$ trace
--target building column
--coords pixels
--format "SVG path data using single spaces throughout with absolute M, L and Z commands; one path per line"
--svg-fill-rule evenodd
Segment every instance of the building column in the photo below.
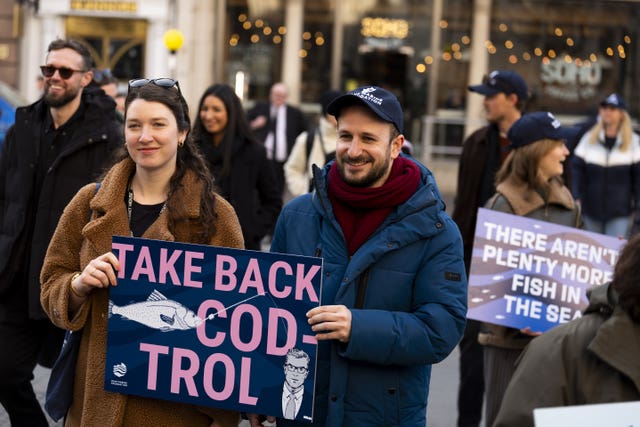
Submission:
M 489 55 L 485 45 L 485 41 L 490 40 L 491 10 L 492 0 L 474 0 L 474 7 L 471 42 L 468 85 L 473 85 L 480 84 L 484 75 L 488 73 Z M 483 97 L 478 94 L 471 93 L 467 98 L 467 104 L 465 122 L 465 129 L 464 133 L 465 137 L 478 128 L 478 123 L 484 119 L 483 104 Z
M 344 39 L 344 6 L 347 1 L 336 1 L 334 8 L 333 40 L 332 51 L 331 76 L 331 89 L 336 90 L 342 90 L 341 84 L 342 62 Z
M 227 40 L 226 36 L 227 32 L 226 26 L 227 20 L 227 0 L 214 0 L 215 8 L 214 19 L 208 22 L 214 22 L 213 47 L 213 73 L 214 81 L 219 82 L 225 82 L 225 70 L 224 66 L 226 62 L 225 58 L 226 58 L 225 52 L 227 44 Z M 229 81 L 226 81 L 226 83 L 233 83 Z
M 295 105 L 299 105 L 300 101 L 300 93 L 302 73 L 301 60 L 299 53 L 302 47 L 302 37 L 304 21 L 304 0 L 289 0 L 285 2 L 286 6 L 285 15 L 285 26 L 287 30 L 284 41 L 282 65 L 282 80 L 287 86 L 289 93 L 289 102 Z
M 227 3 L 223 0 L 181 0 L 176 8 L 177 17 L 172 25 L 184 34 L 184 44 L 176 53 L 178 62 L 176 69 L 177 77 L 180 82 L 182 92 L 190 107 L 190 114 L 193 120 L 195 116 L 199 98 L 207 87 L 214 83 L 222 82 L 222 74 L 218 74 L 216 65 L 222 62 L 223 54 L 218 52 L 220 43 L 223 43 L 222 36 L 217 36 L 220 31 L 218 27 L 224 22 L 226 16 L 219 17 L 217 8 L 221 2 L 224 8 Z M 220 29 L 224 35 L 224 27 Z
M 52 13 L 43 13 L 36 16 L 30 9 L 23 9 L 24 14 L 23 21 L 24 26 L 20 51 L 20 75 L 19 90 L 28 100 L 33 101 L 39 99 L 41 95 L 38 91 L 36 85 L 36 77 L 40 73 L 39 66 L 45 64 L 47 49 L 50 43 L 54 40 L 60 37 L 64 38 L 65 30 L 63 17 Z

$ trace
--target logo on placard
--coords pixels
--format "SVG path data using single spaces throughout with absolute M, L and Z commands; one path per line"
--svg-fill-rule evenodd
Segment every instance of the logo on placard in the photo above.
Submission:
M 126 375 L 127 371 L 127 367 L 124 363 L 120 363 L 113 366 L 113 372 L 116 377 L 120 378 Z

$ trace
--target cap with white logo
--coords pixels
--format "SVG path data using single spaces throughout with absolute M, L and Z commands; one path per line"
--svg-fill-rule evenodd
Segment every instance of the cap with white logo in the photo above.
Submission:
M 339 117 L 341 111 L 344 107 L 356 104 L 361 104 L 369 108 L 378 117 L 387 122 L 394 124 L 399 132 L 403 133 L 403 113 L 400 103 L 395 95 L 386 90 L 376 86 L 367 86 L 358 88 L 333 100 L 327 107 L 327 112 L 337 118 Z
M 510 148 L 517 148 L 525 146 L 544 139 L 565 140 L 573 138 L 576 134 L 577 130 L 573 128 L 562 127 L 559 121 L 549 112 L 535 112 L 524 115 L 512 125 L 507 134 L 507 138 L 510 142 Z

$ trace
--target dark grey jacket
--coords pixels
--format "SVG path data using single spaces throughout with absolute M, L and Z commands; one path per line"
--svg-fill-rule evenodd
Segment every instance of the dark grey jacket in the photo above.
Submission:
M 640 324 L 634 323 L 624 310 L 617 306 L 617 296 L 612 288 L 607 284 L 592 289 L 589 295 L 590 302 L 582 318 L 558 326 L 533 340 L 525 350 L 517 363 L 517 368 L 505 393 L 501 408 L 493 427 L 533 427 L 533 409 L 537 408 L 640 400 Z

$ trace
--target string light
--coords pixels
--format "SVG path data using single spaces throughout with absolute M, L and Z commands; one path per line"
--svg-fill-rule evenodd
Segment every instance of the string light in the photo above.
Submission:
M 256 19 L 253 23 L 245 13 L 239 13 L 237 19 L 245 31 L 249 31 L 254 28 L 261 29 L 260 34 L 255 33 L 248 35 L 250 42 L 254 44 L 262 41 L 261 35 L 267 39 L 271 36 L 272 43 L 277 45 L 283 42 L 282 38 L 287 32 L 286 26 L 282 25 L 277 28 L 277 32 L 262 19 Z M 505 58 L 512 64 L 517 64 L 519 60 L 530 61 L 535 57 L 539 57 L 544 64 L 548 64 L 559 55 L 554 48 L 546 50 L 546 56 L 541 47 L 534 47 L 531 52 L 525 51 L 518 54 L 510 54 Z M 471 39 L 469 35 L 462 35 L 459 42 L 453 42 L 445 48 L 441 60 L 448 61 L 454 60 L 461 61 L 464 57 L 463 47 L 471 45 Z M 306 58 L 314 46 L 320 47 L 325 45 L 326 40 L 321 31 L 304 31 L 302 37 L 306 42 L 298 54 L 302 58 Z M 587 58 L 583 60 L 566 52 L 560 52 L 560 57 L 567 63 L 574 63 L 580 67 L 588 67 L 598 61 L 598 55 L 594 52 L 590 53 Z M 568 35 L 562 27 L 556 26 L 552 27 L 553 34 L 558 37 L 564 37 L 565 46 L 572 48 L 576 46 L 574 38 Z M 614 47 L 607 47 L 603 53 L 612 58 L 617 52 L 619 58 L 626 59 L 626 48 L 622 43 Z M 432 55 L 426 55 L 423 61 L 416 65 L 416 72 L 425 74 L 428 65 L 434 62 Z M 498 53 L 498 48 L 491 40 L 483 42 L 488 53 L 492 55 Z M 229 38 L 229 46 L 235 47 L 241 44 L 241 34 L 234 33 Z M 516 43 L 511 39 L 505 39 L 504 48 L 508 50 L 517 49 Z M 498 31 L 505 33 L 509 31 L 509 25 L 503 22 L 498 25 Z M 449 28 L 449 22 L 443 18 L 439 23 L 439 27 L 443 30 Z M 623 40 L 624 44 L 630 45 L 632 41 L 631 35 L 624 35 Z M 583 30 L 584 37 L 589 37 L 589 28 Z

